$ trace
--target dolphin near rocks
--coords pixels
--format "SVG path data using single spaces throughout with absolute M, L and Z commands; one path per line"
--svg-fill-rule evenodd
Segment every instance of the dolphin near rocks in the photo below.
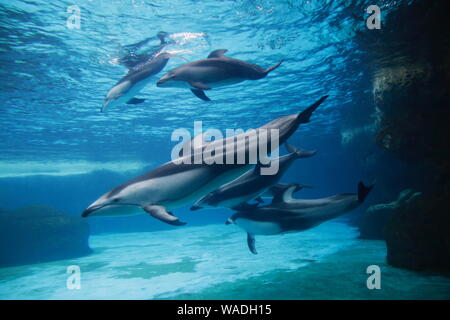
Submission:
M 203 162 L 197 165 L 194 160 L 196 153 L 184 155 L 180 158 L 168 162 L 145 174 L 128 181 L 106 193 L 94 202 L 82 213 L 82 217 L 103 216 L 110 216 L 140 214 L 146 212 L 155 218 L 172 225 L 183 225 L 184 223 L 170 211 L 202 197 L 206 194 L 235 179 L 248 170 L 252 165 L 246 162 L 239 164 L 221 164 L 217 163 L 209 164 Z M 257 148 L 262 128 L 278 129 L 280 143 L 284 143 L 296 130 L 302 123 L 308 123 L 313 112 L 329 96 L 325 96 L 300 113 L 278 118 L 255 130 L 256 138 L 241 146 L 248 160 L 251 151 Z M 243 134 L 209 143 L 208 147 L 217 143 L 216 151 L 223 152 L 225 156 L 229 155 L 223 150 L 231 150 L 235 153 L 235 148 L 229 148 L 233 141 L 240 136 L 246 136 L 250 133 Z M 272 145 L 268 139 L 266 147 L 269 153 L 279 146 Z
M 365 186 L 361 181 L 358 185 L 358 194 L 339 194 L 325 198 L 308 200 L 304 199 L 296 199 L 292 198 L 292 193 L 298 188 L 294 185 L 288 185 L 286 189 L 275 195 L 271 204 L 267 206 L 241 210 L 232 215 L 227 221 L 226 224 L 234 223 L 247 232 L 247 241 L 249 249 L 253 254 L 257 254 L 255 243 L 255 235 L 271 235 L 289 232 L 306 230 L 315 227 L 324 222 L 335 218 L 356 208 L 362 204 L 367 196 L 370 192 L 373 186 Z
M 258 164 L 254 169 L 250 170 L 235 180 L 206 195 L 195 203 L 190 210 L 196 210 L 207 207 L 225 207 L 238 210 L 246 207 L 257 206 L 258 203 L 250 205 L 246 202 L 257 198 L 269 188 L 277 183 L 283 175 L 296 159 L 314 156 L 316 151 L 309 151 L 295 148 L 295 147 L 286 143 L 285 146 L 290 153 L 284 156 L 271 160 L 271 162 L 277 162 L 278 172 L 274 175 L 262 175 L 260 172 L 260 167 L 263 164 Z
M 101 109 L 101 113 L 105 111 L 107 107 L 111 107 L 126 103 L 129 104 L 138 104 L 144 102 L 145 99 L 134 98 L 148 83 L 152 81 L 152 76 L 160 72 L 166 65 L 170 58 L 179 57 L 166 52 L 163 52 L 154 57 L 153 59 L 137 67 L 132 69 L 110 89 L 105 98 Z
M 199 98 L 205 101 L 210 101 L 204 91 L 209 90 L 213 88 L 235 84 L 239 83 L 246 80 L 257 80 L 266 77 L 269 73 L 277 68 L 281 65 L 282 61 L 271 67 L 265 69 L 257 65 L 236 59 L 227 57 L 224 54 L 228 51 L 225 49 L 219 49 L 210 53 L 207 59 L 199 60 L 182 65 L 165 74 L 157 83 L 157 87 L 169 87 L 188 88 Z

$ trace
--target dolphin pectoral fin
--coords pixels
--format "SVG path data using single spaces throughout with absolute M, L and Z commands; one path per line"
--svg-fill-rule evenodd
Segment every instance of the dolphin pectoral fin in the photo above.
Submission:
M 255 238 L 253 234 L 251 233 L 247 233 L 247 241 L 248 247 L 251 253 L 255 254 L 255 255 L 259 253 L 256 251 L 255 242 Z
M 133 98 L 131 99 L 125 103 L 129 104 L 139 104 L 144 102 L 145 100 L 146 99 Z
M 149 205 L 142 208 L 153 217 L 168 224 L 178 226 L 185 225 L 186 223 L 179 220 L 179 218 L 175 216 L 170 212 L 167 211 L 165 207 L 156 205 Z
M 210 58 L 219 58 L 224 56 L 224 54 L 229 50 L 225 49 L 217 49 L 219 50 L 215 50 L 210 53 L 207 58 L 209 59 Z
M 204 101 L 210 101 L 212 100 L 208 97 L 206 95 L 203 90 L 197 89 L 191 89 L 192 93 L 199 98 Z

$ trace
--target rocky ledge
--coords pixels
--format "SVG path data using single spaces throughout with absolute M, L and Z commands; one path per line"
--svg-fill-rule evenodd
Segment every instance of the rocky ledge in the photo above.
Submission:
M 394 211 L 385 228 L 385 234 L 387 246 L 387 260 L 392 266 L 417 270 L 424 270 L 450 272 L 450 212 L 449 197 L 450 193 L 444 193 L 413 197 L 410 201 L 406 201 Z
M 1 242 L 0 266 L 7 266 L 36 263 L 77 257 L 89 254 L 91 250 L 88 245 L 89 231 L 88 223 L 79 217 L 69 215 L 57 210 L 43 206 L 31 206 L 15 210 L 0 210 L 0 244 Z

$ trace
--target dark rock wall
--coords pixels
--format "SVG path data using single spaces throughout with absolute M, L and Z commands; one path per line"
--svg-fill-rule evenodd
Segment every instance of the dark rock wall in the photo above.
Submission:
M 6 210 L 0 210 L 0 241 L 1 245 L 0 256 L 0 266 L 5 266 L 36 263 L 77 257 L 89 254 L 91 251 L 88 244 L 89 232 L 89 227 L 85 220 L 79 217 L 72 216 L 56 210 L 43 206 L 32 206 L 10 211 Z
M 439 270 L 450 271 L 450 214 L 448 202 L 450 198 L 450 150 L 449 146 L 450 130 L 450 20 L 448 16 L 448 0 L 424 1 L 418 0 L 409 5 L 404 5 L 383 17 L 381 30 L 361 32 L 356 39 L 368 54 L 372 69 L 372 89 L 371 122 L 366 134 L 383 151 L 375 154 L 371 169 L 377 177 L 377 187 L 388 191 L 378 198 L 380 203 L 391 202 L 380 206 L 373 206 L 355 223 L 360 227 L 362 237 L 387 240 L 387 258 L 390 265 L 417 270 Z M 395 200 L 400 189 L 410 188 L 422 194 L 410 201 Z M 392 170 L 390 157 L 397 159 L 401 165 Z

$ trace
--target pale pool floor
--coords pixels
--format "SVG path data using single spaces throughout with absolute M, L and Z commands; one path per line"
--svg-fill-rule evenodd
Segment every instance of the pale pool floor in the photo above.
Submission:
M 416 273 L 387 266 L 385 262 L 385 247 L 383 241 L 364 241 L 356 239 L 357 233 L 353 228 L 339 222 L 329 222 L 309 231 L 268 237 L 260 236 L 256 238 L 259 255 L 252 255 L 247 249 L 245 233 L 235 226 L 215 225 L 182 228 L 157 232 L 95 235 L 91 237 L 90 244 L 95 253 L 85 257 L 17 267 L 0 268 L 0 299 L 307 299 L 450 299 L 450 278 Z M 373 264 L 379 265 L 382 271 L 381 290 L 368 290 L 366 286 L 366 267 Z M 78 265 L 81 270 L 81 290 L 66 289 L 66 268 L 71 265 Z

